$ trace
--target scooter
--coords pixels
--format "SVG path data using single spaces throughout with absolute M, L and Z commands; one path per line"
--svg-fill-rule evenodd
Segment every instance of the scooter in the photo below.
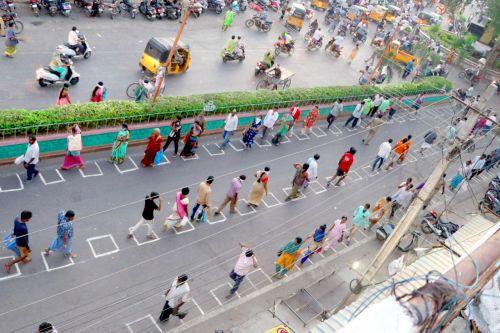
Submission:
M 224 1 L 222 0 L 207 0 L 207 9 L 215 11 L 216 14 L 221 14 L 225 5 Z
M 435 210 L 432 210 L 426 214 L 421 222 L 421 228 L 423 232 L 427 234 L 434 233 L 438 236 L 442 238 L 446 238 L 453 234 L 459 229 L 458 225 L 452 222 L 445 222 L 440 218 Z
M 165 6 L 166 14 L 166 18 L 171 19 L 169 20 L 174 20 L 178 19 L 181 15 L 181 8 L 180 6 L 176 4 L 166 3 Z
M 148 20 L 154 20 L 156 17 L 156 10 L 151 6 L 147 5 L 147 1 L 145 0 L 143 0 L 140 4 L 138 10 L 139 8 L 139 12 L 145 16 Z
M 82 45 L 83 45 L 84 49 L 83 53 L 77 52 L 77 49 L 67 43 L 65 43 L 56 47 L 56 53 L 63 55 L 75 60 L 80 59 L 88 59 L 90 58 L 92 54 L 92 50 L 86 39 L 86 36 L 82 34 L 79 34 L 79 38 Z
M 122 0 L 120 1 L 119 2 L 120 12 L 124 11 L 129 13 L 131 18 L 134 20 L 138 11 L 136 6 L 130 1 L 132 0 Z
M 70 61 L 66 75 L 61 79 L 59 72 L 56 71 L 47 66 L 36 70 L 36 79 L 40 86 L 44 87 L 52 85 L 61 85 L 65 83 L 68 83 L 72 85 L 76 85 L 79 81 L 80 75 L 74 71 L 74 67 Z
M 241 54 L 236 54 L 236 52 L 228 53 L 229 52 L 224 52 L 222 56 L 222 60 L 224 64 L 225 63 L 228 61 L 233 61 L 237 60 L 240 62 L 242 62 L 245 58 L 245 50 L 243 46 L 241 49 Z
M 45 7 L 48 12 L 50 16 L 55 16 L 56 13 L 58 8 L 57 9 L 57 5 L 56 0 L 42 0 L 42 4 L 44 8 Z
M 58 0 L 58 8 L 62 15 L 68 17 L 71 11 L 71 4 L 66 0 Z
M 41 9 L 42 8 L 40 0 L 29 0 L 29 3 L 34 15 L 34 16 L 38 17 Z

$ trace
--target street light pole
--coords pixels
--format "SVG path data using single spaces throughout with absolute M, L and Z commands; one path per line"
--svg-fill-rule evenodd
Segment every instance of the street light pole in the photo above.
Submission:
M 153 106 L 155 103 L 161 87 L 163 85 L 165 77 L 168 73 L 168 68 L 170 64 L 178 43 L 182 34 L 183 30 L 185 26 L 190 13 L 190 8 L 183 9 L 183 14 L 180 25 L 167 59 L 163 68 L 164 68 L 163 75 L 160 77 L 159 82 L 156 82 L 156 87 L 152 99 Z

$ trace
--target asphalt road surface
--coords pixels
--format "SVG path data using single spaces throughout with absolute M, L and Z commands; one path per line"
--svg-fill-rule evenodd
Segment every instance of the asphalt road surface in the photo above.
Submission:
M 68 18 L 60 16 L 51 17 L 45 14 L 35 17 L 25 4 L 18 4 L 20 20 L 24 22 L 25 29 L 22 35 L 26 40 L 18 46 L 18 51 L 14 59 L 0 57 L 0 72 L 2 76 L 0 83 L 0 109 L 19 108 L 38 109 L 54 105 L 59 87 L 41 88 L 35 80 L 35 69 L 48 65 L 56 46 L 67 41 L 67 36 L 72 26 L 77 26 L 81 33 L 85 33 L 94 55 L 88 60 L 75 61 L 76 71 L 81 75 L 79 83 L 69 89 L 72 102 L 88 102 L 93 86 L 102 80 L 108 88 L 108 97 L 114 99 L 124 99 L 127 86 L 141 78 L 142 74 L 138 64 L 146 44 L 151 37 L 174 37 L 180 24 L 176 21 L 160 20 L 149 22 L 141 14 L 134 20 L 124 16 L 111 20 L 108 15 L 97 18 L 87 18 L 77 7 Z M 277 13 L 269 13 L 274 23 L 269 33 L 260 32 L 255 28 L 246 28 L 243 22 L 255 12 L 248 10 L 244 13 L 236 15 L 232 26 L 225 33 L 221 29 L 223 16 L 210 11 L 198 18 L 190 17 L 181 39 L 191 45 L 192 61 L 189 70 L 184 74 L 168 77 L 166 95 L 177 95 L 255 89 L 258 81 L 253 74 L 256 62 L 261 60 L 266 50 L 272 48 L 278 36 L 285 28 Z M 305 49 L 306 43 L 303 39 L 309 20 L 300 33 L 290 33 L 296 41 L 296 51 L 291 57 L 280 55 L 276 62 L 296 73 L 292 82 L 292 87 L 306 87 L 356 84 L 365 60 L 371 55 L 372 49 L 367 41 L 351 66 L 347 64 L 347 55 L 353 46 L 350 38 L 346 37 L 344 54 L 339 60 L 325 53 L 324 49 L 310 52 Z M 219 52 L 232 34 L 242 35 L 247 57 L 242 63 L 234 62 L 223 64 Z M 315 12 L 319 21 L 323 22 L 323 12 Z M 326 32 L 326 26 L 322 26 L 326 41 L 331 34 Z M 370 22 L 370 37 L 374 32 L 375 26 Z
M 418 154 L 424 133 L 431 127 L 437 126 L 444 131 L 453 115 L 453 109 L 445 105 L 409 115 L 404 110 L 391 123 L 383 125 L 369 146 L 360 145 L 366 129 L 347 130 L 340 122 L 328 132 L 321 121 L 309 137 L 293 136 L 279 147 L 274 147 L 263 141 L 249 151 L 242 151 L 238 136 L 233 137 L 233 145 L 222 154 L 217 147 L 220 137 L 203 137 L 196 160 L 172 158 L 168 149 L 164 165 L 151 169 L 137 168 L 144 148 L 130 148 L 128 161 L 118 168 L 106 162 L 108 152 L 84 154 L 86 168 L 81 171 L 56 172 L 60 159 L 44 159 L 40 165 L 41 175 L 31 183 L 20 182 L 24 177 L 22 170 L 13 166 L 0 167 L 1 232 L 3 236 L 10 230 L 13 217 L 26 208 L 35 214 L 29 225 L 33 262 L 12 268 L 13 274 L 0 273 L 0 318 L 3 332 L 33 332 L 40 321 L 49 320 L 62 332 L 151 332 L 166 331 L 183 324 L 175 317 L 167 325 L 155 322 L 163 304 L 162 293 L 178 274 L 187 273 L 190 277 L 191 299 L 184 309 L 189 311 L 186 322 L 224 304 L 230 281 L 228 276 L 239 253 L 238 241 L 246 242 L 254 246 L 260 265 L 243 283 L 239 292 L 243 295 L 271 283 L 277 250 L 296 236 L 304 237 L 322 223 L 330 223 L 341 215 L 351 216 L 354 209 L 365 202 L 374 203 L 380 196 L 394 194 L 397 184 L 411 175 L 417 184 L 426 178 L 441 154 L 440 149 L 432 149 L 423 157 Z M 230 216 L 225 208 L 223 219 L 212 218 L 211 223 L 201 224 L 195 222 L 179 231 L 162 232 L 161 223 L 170 213 L 175 194 L 181 187 L 189 186 L 193 194 L 198 183 L 209 175 L 217 177 L 213 187 L 213 204 L 218 205 L 223 198 L 231 178 L 241 174 L 247 175 L 238 204 L 238 213 Z M 368 169 L 377 152 L 379 144 L 388 137 L 398 139 L 409 134 L 413 135 L 414 144 L 405 164 L 379 174 L 372 174 Z M 56 215 L 58 211 L 72 209 L 77 213 L 73 247 L 77 257 L 71 261 L 57 253 L 46 258 L 40 253 L 55 235 Z M 287 203 L 283 202 L 293 174 L 292 162 L 302 163 L 316 153 L 320 154 L 318 180 L 311 183 L 303 198 Z M 160 191 L 165 199 L 164 209 L 157 214 L 154 229 L 159 239 L 150 242 L 145 236 L 145 229 L 138 230 L 135 239 L 127 239 L 128 228 L 140 218 L 144 196 L 152 191 Z M 269 194 L 262 205 L 254 211 L 247 208 L 244 201 L 252 184 L 254 171 L 270 166 Z M 355 162 L 344 186 L 325 189 L 326 178 L 336 167 L 339 158 L 351 145 L 358 148 Z M 353 244 L 368 241 L 374 232 L 358 232 Z M 0 266 L 13 254 L 2 247 Z M 363 247 L 353 249 L 340 245 L 334 251 L 363 251 Z M 475 153 L 465 157 L 472 157 L 486 147 L 484 139 Z M 477 180 L 485 183 L 491 175 L 485 174 Z M 449 169 L 453 174 L 457 167 L 456 162 Z M 311 261 L 322 259 L 317 255 Z M 196 199 L 191 194 L 191 204 Z

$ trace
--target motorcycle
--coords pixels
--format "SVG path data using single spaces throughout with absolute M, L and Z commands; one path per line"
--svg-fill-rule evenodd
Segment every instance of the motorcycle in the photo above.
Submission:
M 255 76 L 261 75 L 261 74 L 265 73 L 266 70 L 270 68 L 270 67 L 263 62 L 262 61 L 258 61 L 255 68 L 255 73 L 254 71 Z M 274 56 L 273 59 L 271 62 L 271 68 L 274 64 Z
M 497 215 L 500 215 L 500 200 L 498 192 L 497 192 L 493 190 L 489 190 L 485 193 L 484 197 L 479 203 L 478 207 L 480 211 L 484 213 L 491 212 L 492 212 Z
M 216 14 L 221 14 L 225 5 L 224 1 L 222 0 L 207 0 L 207 9 L 215 11 Z
M 29 0 L 29 3 L 34 15 L 34 16 L 38 17 L 41 9 L 42 8 L 40 0 Z
M 403 236 L 398 243 L 397 247 L 401 251 L 406 253 L 418 247 L 419 239 L 422 237 L 418 231 L 414 231 L 410 233 Z M 388 238 L 395 228 L 393 224 L 387 223 L 377 228 L 376 233 L 376 238 L 380 241 L 384 241 Z
M 343 36 L 341 37 L 345 37 L 347 35 L 348 27 L 347 25 L 339 25 L 338 31 L 338 35 Z
M 365 32 L 364 34 L 362 33 L 356 32 L 353 37 L 353 43 L 355 43 L 355 44 L 359 41 L 361 43 L 365 43 L 367 38 L 367 36 Z
M 476 83 L 480 81 L 481 77 L 479 74 L 477 69 L 473 68 L 466 68 L 465 71 L 459 73 L 458 76 L 459 78 L 468 80 L 472 83 Z
M 310 39 L 307 45 L 307 50 L 311 51 L 314 50 L 321 48 L 322 46 L 323 37 L 322 37 L 318 40 L 316 40 L 313 38 Z
M 112 0 L 112 2 L 108 4 L 105 4 L 105 7 L 107 7 L 109 11 L 110 14 L 110 18 L 113 19 L 119 14 L 120 14 L 121 10 L 120 4 L 116 0 Z
M 56 48 L 56 53 L 60 54 L 75 60 L 80 59 L 88 59 L 92 56 L 92 52 L 91 48 L 86 39 L 86 36 L 82 34 L 79 34 L 79 38 L 82 45 L 83 45 L 84 49 L 82 53 L 78 52 L 76 48 L 67 43 L 63 43 L 62 45 L 58 45 Z
M 21 33 L 23 31 L 24 27 L 23 23 L 21 21 L 17 20 L 17 14 L 14 12 L 8 12 L 1 14 L 1 18 L 4 22 L 5 26 L 8 26 L 11 22 L 15 25 L 13 27 L 16 35 Z
M 238 5 L 240 11 L 242 12 L 246 11 L 247 7 L 248 7 L 248 3 L 247 0 L 239 0 Z
M 66 0 L 58 0 L 58 5 L 57 3 L 58 8 L 62 15 L 68 17 L 71 11 L 71 4 Z
M 278 0 L 269 0 L 267 3 L 267 7 L 275 12 L 278 12 L 280 9 L 280 1 Z
M 148 1 L 144 0 L 140 3 L 138 10 L 139 8 L 139 12 L 145 16 L 148 20 L 154 20 L 156 17 L 156 11 L 154 7 L 152 6 L 148 6 L 147 2 Z
M 336 45 L 334 45 L 334 40 L 333 38 L 326 44 L 325 48 L 325 52 L 326 51 L 331 54 L 332 54 L 337 58 L 339 58 L 343 52 L 344 47 L 340 47 Z
M 293 40 L 288 43 L 289 45 L 287 48 L 283 43 L 276 41 L 274 44 L 275 52 L 275 56 L 278 56 L 281 52 L 285 53 L 289 55 L 292 55 L 294 51 L 294 42 Z
M 235 52 L 230 53 L 225 51 L 223 52 L 222 59 L 223 63 L 225 63 L 228 61 L 233 61 L 237 60 L 240 62 L 242 62 L 245 58 L 245 50 L 243 46 L 241 49 L 241 54 L 238 54 Z
M 454 233 L 459 229 L 458 225 L 452 222 L 445 222 L 440 218 L 435 210 L 432 210 L 426 214 L 421 222 L 421 230 L 426 234 L 433 233 L 442 238 L 447 238 Z
M 246 27 L 250 28 L 251 27 L 255 25 L 259 31 L 269 32 L 271 30 L 272 22 L 268 21 L 263 21 L 263 19 L 258 15 L 254 15 L 251 19 L 247 19 L 245 22 Z
M 70 61 L 66 75 L 63 77 L 60 76 L 60 73 L 52 69 L 48 66 L 40 68 L 36 70 L 36 79 L 41 87 L 45 87 L 51 85 L 61 85 L 65 83 L 68 83 L 72 85 L 76 85 L 79 81 L 80 74 L 76 73 L 73 66 Z
M 191 14 L 196 18 L 200 17 L 203 11 L 203 6 L 202 4 L 198 2 L 193 2 L 195 3 L 191 3 L 189 7 L 190 11 Z
M 163 1 L 164 0 L 157 0 L 155 4 L 156 18 L 158 19 L 162 19 L 167 16 L 166 15 L 165 5 Z
M 175 20 L 179 18 L 181 15 L 181 8 L 179 5 L 171 3 L 166 3 L 165 6 L 166 13 L 166 17 L 171 20 Z
M 132 0 L 122 0 L 120 1 L 119 2 L 119 9 L 120 13 L 122 12 L 126 12 L 130 14 L 131 19 L 135 19 L 137 12 L 137 7 L 130 1 Z
M 57 9 L 57 4 L 56 0 L 42 0 L 42 6 L 45 7 L 48 12 L 50 16 L 55 16 L 56 13 L 58 8 Z
M 104 8 L 103 3 L 99 0 L 92 0 L 94 1 L 90 1 L 86 2 L 84 10 L 87 15 L 87 16 L 91 17 L 92 16 L 99 16 L 104 12 Z

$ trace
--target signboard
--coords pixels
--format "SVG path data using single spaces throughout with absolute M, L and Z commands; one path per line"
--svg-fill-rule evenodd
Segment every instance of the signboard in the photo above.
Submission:
M 207 112 L 211 112 L 215 111 L 216 107 L 213 101 L 209 101 L 203 106 L 203 110 L 206 114 Z
M 285 326 L 281 324 L 266 331 L 263 333 L 291 333 L 291 331 Z

